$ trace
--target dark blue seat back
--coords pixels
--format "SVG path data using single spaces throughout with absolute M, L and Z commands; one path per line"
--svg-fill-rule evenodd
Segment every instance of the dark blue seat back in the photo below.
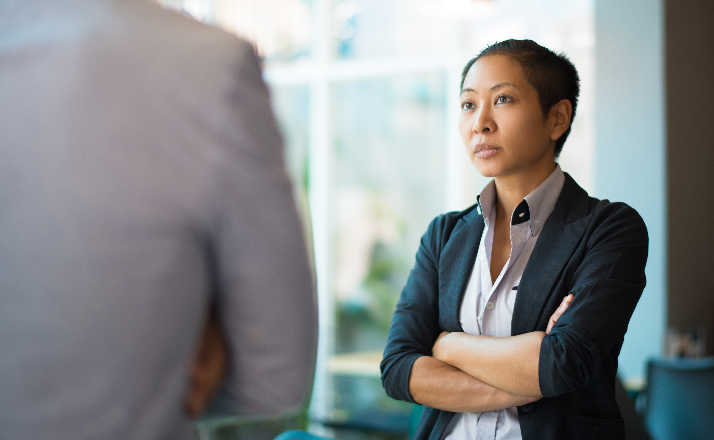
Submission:
M 714 357 L 699 359 L 650 359 L 647 364 L 647 393 L 645 421 L 649 431 L 655 440 L 694 439 L 714 439 Z
M 325 437 L 320 437 L 309 433 L 304 431 L 296 430 L 292 430 L 284 432 L 277 436 L 274 440 L 331 440 Z

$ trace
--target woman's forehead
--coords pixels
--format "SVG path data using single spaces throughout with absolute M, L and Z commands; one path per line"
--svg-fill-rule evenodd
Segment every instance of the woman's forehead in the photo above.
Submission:
M 477 92 L 483 89 L 489 89 L 499 84 L 509 84 L 518 88 L 527 86 L 527 82 L 522 68 L 519 63 L 507 55 L 487 55 L 476 61 L 470 68 L 464 80 L 463 86 L 463 90 L 469 89 Z

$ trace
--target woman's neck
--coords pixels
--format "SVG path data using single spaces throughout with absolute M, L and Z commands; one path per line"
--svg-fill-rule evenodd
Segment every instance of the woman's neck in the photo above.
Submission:
M 496 192 L 496 203 L 497 215 L 505 219 L 509 216 L 524 197 L 536 188 L 552 173 L 556 166 L 555 161 L 547 162 L 542 166 L 532 169 L 525 173 L 519 173 L 495 178 Z

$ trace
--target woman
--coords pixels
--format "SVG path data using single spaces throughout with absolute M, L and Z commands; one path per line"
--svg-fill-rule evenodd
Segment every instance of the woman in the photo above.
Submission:
M 450 212 L 434 219 L 422 238 L 415 264 L 395 310 L 381 366 L 383 386 L 391 397 L 425 405 L 417 439 L 549 439 L 624 438 L 624 426 L 613 394 L 617 360 L 629 319 L 644 288 L 648 240 L 646 228 L 638 214 L 628 205 L 590 198 L 555 162 L 569 133 L 578 100 L 578 72 L 569 60 L 529 40 L 507 40 L 488 47 L 466 65 L 462 75 L 460 132 L 469 157 L 480 173 L 493 179 L 480 193 L 477 204 L 461 212 Z

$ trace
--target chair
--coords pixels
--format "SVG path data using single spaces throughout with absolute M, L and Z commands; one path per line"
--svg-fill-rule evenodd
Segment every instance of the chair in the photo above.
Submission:
M 409 422 L 409 439 L 413 439 L 415 436 L 424 408 L 423 406 L 418 404 L 414 404 L 410 415 Z
M 699 359 L 650 359 L 647 363 L 647 386 L 645 416 L 645 422 L 654 439 L 659 440 L 682 439 L 694 440 L 701 439 L 711 439 L 714 434 L 714 357 Z
M 277 436 L 274 440 L 331 440 L 325 437 L 320 437 L 309 433 L 304 431 L 296 430 L 292 430 L 284 432 Z

